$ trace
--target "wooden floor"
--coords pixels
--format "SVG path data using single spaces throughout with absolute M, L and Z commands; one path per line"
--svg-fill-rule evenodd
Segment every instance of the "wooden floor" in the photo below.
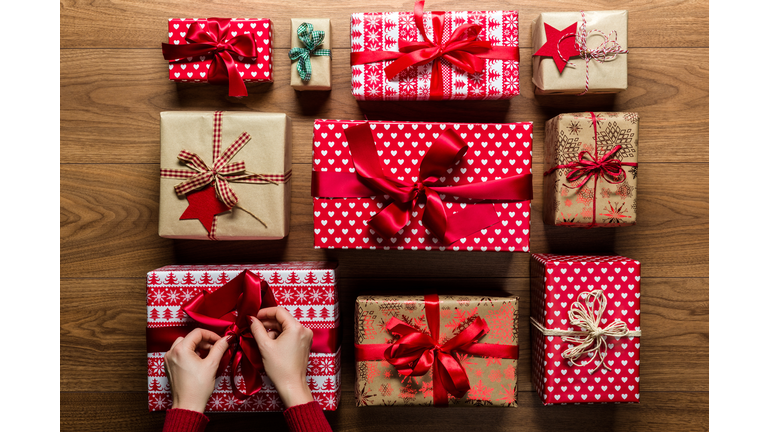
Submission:
M 287 260 L 337 260 L 344 332 L 341 408 L 326 415 L 335 431 L 462 430 L 708 430 L 709 398 L 709 215 L 708 180 L 709 92 L 708 5 L 706 1 L 629 1 L 625 6 L 629 11 L 629 89 L 615 96 L 538 98 L 532 95 L 530 22 L 542 11 L 615 8 L 614 2 L 603 0 L 564 3 L 552 0 L 488 1 L 427 1 L 427 10 L 501 9 L 515 7 L 520 11 L 521 95 L 508 102 L 356 103 L 350 92 L 348 20 L 351 12 L 412 10 L 411 0 L 344 0 L 289 3 L 282 1 L 132 0 L 61 0 L 61 428 L 67 431 L 161 431 L 164 415 L 147 411 L 145 339 L 145 273 L 170 263 L 265 262 Z M 521 297 L 521 324 L 527 322 L 529 303 L 529 258 L 527 254 L 313 250 L 310 187 L 312 121 L 316 118 L 361 119 L 501 122 L 534 121 L 534 193 L 530 250 L 537 252 L 616 252 L 643 262 L 641 404 L 542 407 L 530 383 L 529 326 L 521 325 L 520 408 L 512 409 L 355 408 L 352 334 L 353 301 L 357 295 L 394 286 L 419 292 L 428 286 L 466 292 L 504 291 Z M 174 241 L 158 237 L 159 135 L 160 110 L 248 110 L 286 113 L 293 118 L 294 172 L 290 237 L 276 242 L 220 242 Z M 583 110 L 637 111 L 641 117 L 638 226 L 618 229 L 576 230 L 543 226 L 541 211 L 543 122 L 559 113 Z M 275 84 L 249 86 L 250 96 L 240 100 L 227 97 L 225 87 L 170 83 L 160 47 L 169 17 L 212 17 L 270 17 L 275 25 Z M 289 29 L 291 17 L 331 17 L 334 28 L 334 90 L 330 93 L 297 94 L 289 85 Z M 287 430 L 280 414 L 213 414 L 208 431 Z

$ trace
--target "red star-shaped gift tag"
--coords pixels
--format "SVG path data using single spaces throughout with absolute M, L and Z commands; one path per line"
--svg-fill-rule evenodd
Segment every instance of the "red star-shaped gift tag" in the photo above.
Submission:
M 548 24 L 544 23 L 546 35 L 546 43 L 533 55 L 545 57 L 552 57 L 560 73 L 562 73 L 566 65 L 569 58 L 579 56 L 579 52 L 576 46 L 575 40 L 577 29 L 577 22 L 563 30 L 559 30 L 553 27 Z
M 231 208 L 219 200 L 216 195 L 215 190 L 213 186 L 209 186 L 201 190 L 189 193 L 186 195 L 189 205 L 179 219 L 181 220 L 190 219 L 198 219 L 210 234 L 214 218 L 218 214 L 231 210 Z

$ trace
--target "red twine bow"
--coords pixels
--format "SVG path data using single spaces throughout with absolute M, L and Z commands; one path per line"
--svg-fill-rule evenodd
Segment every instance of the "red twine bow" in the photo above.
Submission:
M 217 376 L 221 376 L 228 365 L 234 394 L 238 399 L 242 400 L 260 391 L 263 385 L 261 374 L 264 370 L 261 356 L 251 331 L 247 316 L 256 316 L 260 309 L 277 306 L 277 302 L 269 285 L 250 270 L 246 270 L 215 291 L 211 292 L 202 291 L 180 308 L 195 322 L 183 326 L 147 328 L 147 352 L 159 352 L 168 351 L 177 337 L 184 337 L 197 326 L 214 332 L 223 337 L 234 336 L 220 362 Z M 339 345 L 338 328 L 331 329 L 312 329 L 314 334 L 311 350 L 314 352 L 335 353 Z M 235 374 L 240 367 L 245 386 L 245 392 L 241 391 L 235 383 Z
M 477 342 L 490 331 L 484 319 L 476 317 L 469 326 L 447 341 L 440 343 L 440 316 L 439 297 L 435 294 L 425 295 L 425 313 L 429 330 L 429 335 L 394 317 L 387 324 L 387 329 L 398 339 L 390 344 L 356 344 L 356 361 L 386 360 L 404 376 L 424 376 L 429 370 L 433 370 L 433 395 L 435 406 L 448 406 L 448 393 L 460 399 L 470 388 L 469 379 L 465 369 L 457 357 L 457 353 L 508 359 L 518 359 L 518 349 L 517 345 L 482 344 Z
M 351 52 L 350 65 L 357 65 L 386 60 L 396 60 L 384 68 L 387 79 L 391 80 L 399 73 L 408 68 L 433 62 L 432 66 L 429 99 L 439 100 L 443 99 L 443 78 L 440 68 L 440 59 L 444 59 L 469 74 L 481 72 L 484 68 L 484 59 L 519 60 L 519 48 L 515 47 L 492 46 L 491 42 L 477 40 L 478 34 L 483 30 L 481 25 L 464 24 L 456 28 L 447 41 L 443 42 L 444 21 L 445 11 L 432 11 L 432 19 L 434 40 L 430 40 L 425 30 L 423 12 L 425 0 L 417 0 L 414 7 L 414 17 L 415 23 L 424 41 L 409 41 L 405 39 L 398 39 L 398 51 L 375 51 Z
M 581 151 L 578 156 L 578 161 L 563 165 L 556 165 L 545 172 L 544 177 L 554 172 L 558 169 L 572 169 L 566 176 L 567 182 L 575 182 L 582 178 L 581 182 L 577 186 L 562 185 L 571 189 L 579 189 L 585 185 L 592 176 L 595 179 L 593 199 L 593 215 L 591 227 L 595 225 L 596 217 L 597 183 L 601 177 L 610 184 L 618 184 L 623 182 L 626 178 L 626 173 L 623 166 L 637 166 L 637 163 L 629 162 L 623 162 L 618 159 L 611 159 L 623 146 L 617 145 L 598 159 L 597 124 L 597 119 L 594 112 L 590 112 L 594 129 L 595 145 L 595 157 L 591 156 L 587 151 Z
M 246 34 L 230 37 L 230 18 L 210 18 L 204 21 L 194 21 L 189 27 L 185 39 L 188 43 L 184 45 L 178 45 L 163 43 L 162 47 L 163 55 L 166 60 L 176 60 L 189 57 L 212 55 L 213 57 L 208 73 L 208 81 L 213 84 L 229 84 L 229 95 L 237 97 L 247 96 L 247 91 L 242 77 L 237 70 L 233 55 L 253 58 L 258 56 L 256 43 L 251 34 Z
M 532 176 L 528 174 L 517 175 L 487 182 L 454 186 L 437 186 L 443 173 L 461 159 L 469 148 L 453 130 L 447 129 L 434 141 L 421 162 L 417 182 L 411 182 L 385 175 L 380 163 L 369 124 L 366 122 L 348 127 L 345 132 L 356 173 L 313 171 L 312 194 L 316 197 L 366 197 L 383 193 L 394 199 L 391 203 L 367 222 L 369 226 L 386 237 L 393 236 L 406 226 L 411 218 L 417 215 L 417 206 L 424 205 L 423 221 L 425 225 L 441 242 L 449 244 L 499 222 L 498 216 L 493 206 L 472 205 L 449 216 L 440 194 L 479 200 L 504 201 L 530 200 L 532 196 Z

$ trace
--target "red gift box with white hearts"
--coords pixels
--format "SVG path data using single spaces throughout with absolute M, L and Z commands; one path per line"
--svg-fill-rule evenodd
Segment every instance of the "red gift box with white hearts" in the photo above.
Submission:
M 528 182 L 531 173 L 532 123 L 490 124 L 396 122 L 380 121 L 316 120 L 314 126 L 313 151 L 313 206 L 314 248 L 398 249 L 423 250 L 510 251 L 527 252 L 529 248 L 530 218 L 530 198 L 507 202 L 474 200 L 454 196 L 445 191 L 446 187 L 476 185 L 480 187 L 496 182 L 525 177 Z M 351 197 L 328 196 L 316 190 L 318 177 L 330 173 L 355 177 L 356 170 L 346 133 L 347 128 L 368 123 L 382 173 L 392 181 L 406 183 L 419 180 L 421 166 L 431 147 L 447 133 L 469 149 L 457 162 L 434 177 L 435 189 L 441 189 L 441 206 L 449 219 L 466 210 L 481 210 L 491 213 L 492 222 L 452 242 L 441 240 L 424 218 L 426 212 L 423 200 L 415 201 L 407 214 L 408 220 L 398 231 L 386 236 L 368 223 L 394 203 L 391 197 L 378 191 L 365 196 Z
M 232 38 L 242 35 L 251 35 L 255 41 L 258 57 L 251 57 L 233 56 L 233 61 L 244 82 L 272 82 L 272 24 L 270 19 L 232 18 L 228 30 Z M 203 56 L 189 57 L 169 62 L 169 77 L 171 81 L 194 82 L 207 82 L 209 70 L 213 59 L 212 54 Z M 188 29 L 192 23 L 198 21 L 204 26 L 205 19 L 195 19 L 173 18 L 168 21 L 168 44 L 183 45 L 188 44 L 186 38 Z
M 181 308 L 203 291 L 214 292 L 247 270 L 266 281 L 273 294 L 278 306 L 284 307 L 304 326 L 313 330 L 317 339 L 319 334 L 334 335 L 328 345 L 336 348 L 322 350 L 332 352 L 315 352 L 314 344 L 308 362 L 307 379 L 312 395 L 324 410 L 336 410 L 340 399 L 340 335 L 339 302 L 335 284 L 335 264 L 322 262 L 286 262 L 275 264 L 223 265 L 169 265 L 147 273 L 147 299 L 148 377 L 149 411 L 158 411 L 170 408 L 172 402 L 170 385 L 164 369 L 164 351 L 150 351 L 154 345 L 149 342 L 151 333 L 188 325 L 197 326 Z M 262 371 L 263 388 L 245 399 L 236 397 L 233 386 L 244 392 L 245 384 L 240 368 L 235 373 L 235 383 L 231 378 L 230 365 L 216 378 L 215 387 L 205 411 L 249 412 L 268 411 L 282 411 L 284 407 L 274 386 Z
M 350 28 L 350 38 L 352 58 L 352 92 L 357 100 L 425 100 L 434 99 L 457 100 L 485 100 L 508 99 L 519 94 L 518 11 L 424 11 L 421 19 L 412 11 L 404 12 L 355 13 L 351 15 Z M 383 52 L 398 52 L 405 43 L 416 43 L 426 41 L 416 20 L 422 21 L 424 32 L 431 43 L 435 40 L 436 22 L 442 19 L 443 32 L 437 35 L 444 45 L 440 50 L 442 57 L 432 61 L 439 63 L 436 67 L 432 62 L 411 66 L 389 80 L 385 69 L 396 60 L 364 62 L 376 57 L 367 58 L 361 55 L 361 62 L 356 62 L 355 57 L 358 53 Z M 453 34 L 457 29 L 461 31 L 467 24 L 480 30 L 475 40 L 488 42 L 495 47 L 503 47 L 512 53 L 499 56 L 493 55 L 479 59 L 482 67 L 471 73 L 446 60 L 453 39 L 465 41 L 466 37 Z M 459 52 L 455 58 L 481 52 L 475 49 Z M 439 71 L 440 77 L 432 77 L 435 70 Z
M 640 262 L 621 256 L 595 256 L 532 254 L 531 265 L 532 382 L 544 405 L 580 403 L 639 403 L 640 331 Z

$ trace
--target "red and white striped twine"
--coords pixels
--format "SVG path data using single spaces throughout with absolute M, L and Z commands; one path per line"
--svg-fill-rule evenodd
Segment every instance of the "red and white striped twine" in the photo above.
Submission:
M 584 11 L 581 11 L 582 19 L 582 23 L 576 34 L 575 43 L 581 58 L 585 60 L 585 90 L 577 96 L 585 95 L 589 89 L 589 61 L 594 60 L 600 63 L 613 60 L 620 54 L 627 54 L 628 50 L 622 48 L 617 40 L 618 36 L 616 29 L 612 31 L 607 35 L 599 29 L 593 29 L 587 32 L 586 27 L 586 19 Z M 597 48 L 591 50 L 587 48 L 587 40 L 593 33 L 602 36 L 604 40 Z M 559 49 L 560 43 L 566 38 L 574 34 L 568 34 L 561 37 L 560 41 L 558 41 L 558 53 L 563 61 L 567 61 L 570 59 L 565 59 Z M 572 62 L 568 62 L 568 66 L 575 67 Z

